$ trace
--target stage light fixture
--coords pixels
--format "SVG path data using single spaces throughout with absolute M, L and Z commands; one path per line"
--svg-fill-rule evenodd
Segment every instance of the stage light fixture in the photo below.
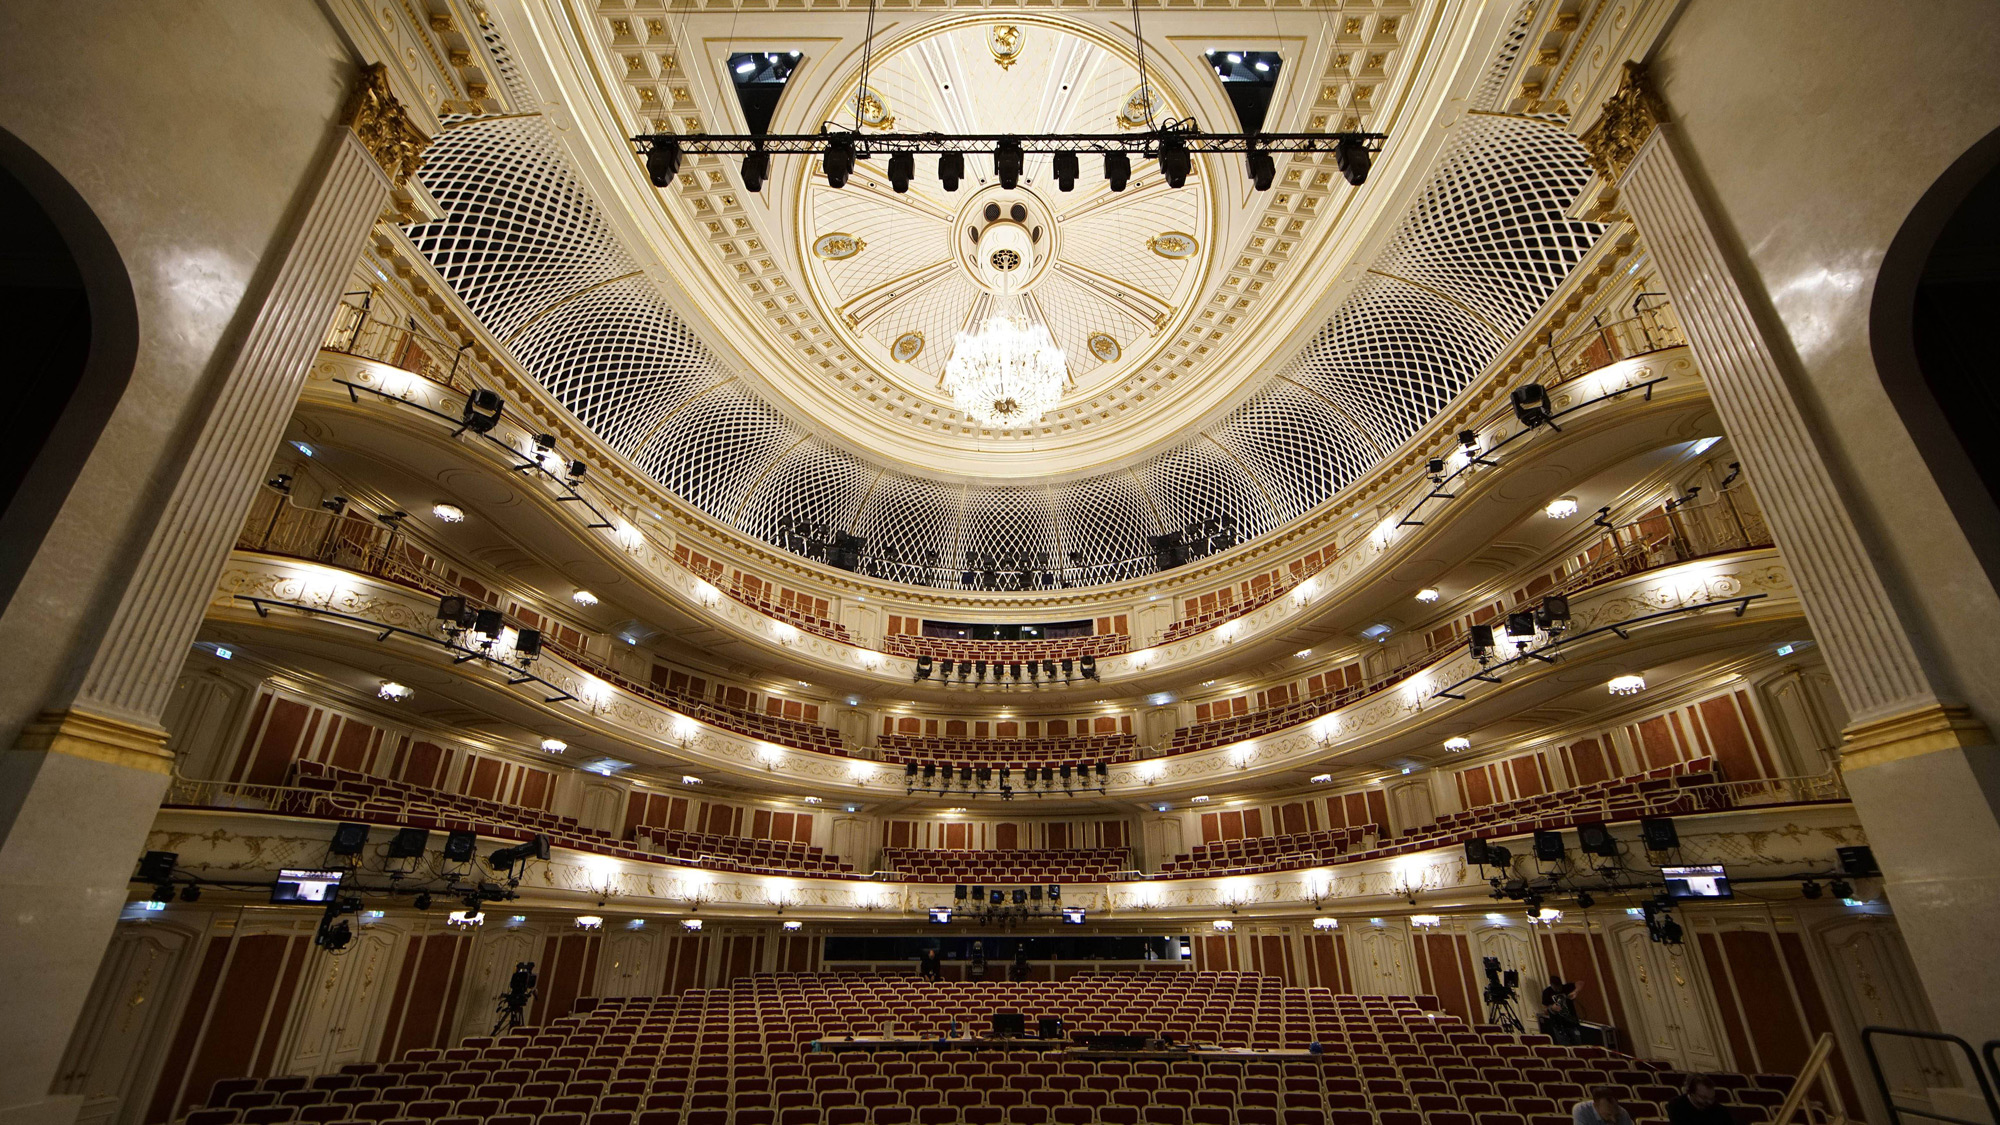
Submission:
M 517 635 L 514 645 L 514 653 L 523 665 L 539 657 L 542 651 L 544 636 L 539 629 L 521 629 Z
M 1275 160 L 1270 152 L 1254 149 L 1245 154 L 1247 173 L 1256 190 L 1261 192 L 1270 190 L 1275 178 Z
M 1024 164 L 1024 154 L 1021 143 L 1018 138 L 1004 138 L 995 145 L 993 156 L 996 175 L 1002 188 L 1008 190 L 1016 189 Z
M 1588 909 L 1595 905 L 1595 898 L 1589 891 L 1580 891 L 1576 896 L 1575 902 L 1579 909 Z
M 1061 151 L 1053 154 L 1052 159 L 1053 173 L 1060 191 L 1067 192 L 1073 190 L 1079 171 L 1079 159 L 1074 151 Z
M 938 161 L 938 177 L 941 185 L 948 193 L 957 191 L 964 176 L 964 161 L 963 154 L 958 152 L 947 152 L 940 155 Z
M 387 857 L 393 859 L 405 859 L 421 857 L 427 851 L 429 832 L 425 829 L 413 827 L 405 827 L 397 830 L 390 840 L 387 847 Z
M 1836 878 L 1829 882 L 1829 889 L 1835 897 L 1843 899 L 1851 899 L 1854 895 L 1854 888 L 1852 883 L 1844 879 Z M 187 898 L 187 892 L 183 891 L 183 899 Z
M 1576 825 L 1579 836 L 1579 845 L 1584 852 L 1602 857 L 1615 857 L 1619 854 L 1617 841 L 1603 822 L 1588 822 Z
M 1541 861 L 1548 862 L 1560 861 L 1565 858 L 1566 852 L 1563 834 L 1557 831 L 1545 830 L 1536 830 L 1533 835 L 1533 845 L 1536 858 Z
M 835 134 L 828 137 L 822 158 L 822 168 L 830 187 L 840 189 L 845 187 L 852 172 L 855 160 L 855 149 L 852 137 L 844 134 Z
M 154 850 L 146 852 L 140 861 L 136 878 L 141 881 L 157 884 L 169 882 L 178 861 L 178 853 Z
M 1805 879 L 1801 885 L 1801 892 L 1804 898 L 1811 900 L 1818 900 L 1824 892 L 1820 883 L 1813 879 Z
M 198 901 L 202 893 L 199 887 L 191 883 L 182 887 L 179 896 L 181 902 L 192 903 Z
M 419 892 L 412 901 L 413 908 L 419 911 L 427 911 L 431 905 L 431 895 L 427 892 Z
M 478 388 L 469 392 L 461 414 L 462 428 L 483 434 L 490 432 L 498 423 L 504 411 L 504 400 L 495 390 Z
M 1192 167 L 1191 155 L 1185 141 L 1180 138 L 1169 135 L 1161 138 L 1157 160 L 1169 188 L 1179 189 L 1184 186 Z
M 550 841 L 546 835 L 537 834 L 533 839 L 507 848 L 499 849 L 490 854 L 487 860 L 489 866 L 497 871 L 509 870 L 519 863 L 529 859 L 547 860 L 550 855 Z
M 1530 429 L 1546 424 L 1559 431 L 1551 419 L 1552 410 L 1546 389 L 1540 383 L 1529 383 L 1513 389 L 1510 395 L 1513 411 L 1518 421 L 1525 427 Z
M 1348 138 L 1339 142 L 1335 149 L 1335 163 L 1351 186 L 1359 187 L 1364 185 L 1370 170 L 1371 158 L 1365 143 L 1357 139 Z
M 477 845 L 477 834 L 469 831 L 454 831 L 449 833 L 442 851 L 443 858 L 449 863 L 466 863 L 472 859 Z
M 887 163 L 887 172 L 893 191 L 898 194 L 907 193 L 914 171 L 914 154 L 906 151 L 890 153 Z
M 369 827 L 365 824 L 346 822 L 337 826 L 329 845 L 329 854 L 343 856 L 358 855 L 366 845 L 369 835 Z
M 746 190 L 753 193 L 760 191 L 769 174 L 769 154 L 762 150 L 756 150 L 744 155 L 741 166 L 741 177 Z
M 648 175 L 654 187 L 663 189 L 671 185 L 681 163 L 681 152 L 678 142 L 670 139 L 654 139 L 646 157 Z

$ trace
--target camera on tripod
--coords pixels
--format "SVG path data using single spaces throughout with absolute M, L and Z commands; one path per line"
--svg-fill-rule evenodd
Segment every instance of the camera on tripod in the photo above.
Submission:
M 496 1006 L 496 1018 L 493 1035 L 521 1027 L 525 1021 L 525 1008 L 535 995 L 537 982 L 533 962 L 518 962 L 511 977 L 508 989 L 499 995 Z
M 1482 959 L 1487 982 L 1484 999 L 1489 1004 L 1500 1004 L 1514 1001 L 1518 997 L 1519 971 L 1514 969 L 1502 970 L 1499 958 L 1489 956 Z

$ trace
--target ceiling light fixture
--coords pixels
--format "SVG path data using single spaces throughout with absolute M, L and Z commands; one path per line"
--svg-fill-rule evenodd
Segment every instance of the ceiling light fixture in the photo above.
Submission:
M 1616 676 L 1607 682 L 1607 688 L 1611 694 L 1623 696 L 1636 694 L 1645 689 L 1646 681 L 1642 675 L 1632 674 Z
M 452 524 L 462 523 L 465 517 L 462 509 L 452 504 L 440 502 L 435 504 L 432 509 L 433 516 L 442 522 Z
M 401 702 L 412 697 L 414 693 L 412 689 L 397 682 L 384 680 L 378 688 L 378 697 L 388 701 Z
M 1416 600 L 1427 604 L 1437 602 L 1441 596 L 1439 589 L 1425 587 L 1418 591 L 1415 596 Z
M 1545 514 L 1551 519 L 1566 519 L 1576 514 L 1579 510 L 1579 500 L 1574 496 L 1563 496 L 1550 501 L 1545 508 Z
M 1472 743 L 1468 737 L 1460 735 L 1447 738 L 1443 744 L 1447 751 L 1457 753 L 1470 749 Z
M 543 738 L 540 743 L 541 749 L 550 753 L 561 753 L 567 750 L 568 744 L 563 740 L 556 738 Z
M 576 604 L 583 607 L 590 607 L 598 604 L 599 600 L 591 591 L 579 589 L 572 594 L 572 601 Z
M 983 425 L 1000 428 L 1030 424 L 1040 419 L 1060 399 L 1067 374 L 1067 362 L 1044 324 L 1029 324 L 1024 316 L 997 315 L 986 319 L 976 333 L 958 333 L 952 355 L 946 366 L 943 384 L 962 411 Z

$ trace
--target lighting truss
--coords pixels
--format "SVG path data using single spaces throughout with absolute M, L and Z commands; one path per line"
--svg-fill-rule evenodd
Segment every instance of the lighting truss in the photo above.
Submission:
M 1361 132 L 1265 133 L 1224 133 L 1201 130 L 1192 119 L 1180 119 L 1150 130 L 1119 134 L 1000 134 L 884 133 L 871 136 L 830 125 L 812 134 L 642 134 L 631 138 L 636 152 L 646 158 L 656 186 L 666 186 L 686 155 L 801 155 L 826 157 L 830 150 L 839 163 L 902 154 L 992 154 L 1004 150 L 1012 160 L 1026 154 L 1088 153 L 1186 161 L 1189 154 L 1286 154 L 1333 153 L 1351 183 L 1358 187 L 1365 180 L 1371 160 L 1387 139 L 1385 134 Z

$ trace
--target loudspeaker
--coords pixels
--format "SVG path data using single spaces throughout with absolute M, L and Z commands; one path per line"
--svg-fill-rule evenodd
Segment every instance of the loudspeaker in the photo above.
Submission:
M 954 887 L 954 896 L 955 900 L 962 901 L 966 899 L 968 895 L 968 889 L 966 885 L 959 884 Z
M 1028 898 L 1036 902 L 1042 901 L 1043 893 L 1043 887 L 1039 884 L 1028 887 Z
M 1619 854 L 1617 842 L 1603 822 L 1590 822 L 1577 825 L 1580 847 L 1584 852 L 1604 857 L 1614 857 Z
M 1645 847 L 1651 851 L 1663 851 L 1678 848 L 1679 844 L 1676 826 L 1673 818 L 1646 818 L 1641 820 L 1641 832 Z
M 970 891 L 970 898 L 974 903 L 983 902 L 986 898 L 986 893 L 985 888 L 981 885 L 974 885 Z
M 1466 864 L 1476 866 L 1483 866 L 1488 864 L 1490 851 L 1488 842 L 1482 839 L 1470 839 L 1463 842 Z
M 467 863 L 473 858 L 477 844 L 477 833 L 466 831 L 453 831 L 448 834 L 442 853 L 443 857 L 448 863 Z
M 474 618 L 473 630 L 487 637 L 498 637 L 503 627 L 503 615 L 497 609 L 479 609 Z
M 330 854 L 346 856 L 359 854 L 368 841 L 369 828 L 366 824 L 352 823 L 343 823 L 337 826 L 329 846 Z
M 429 833 L 426 829 L 406 827 L 397 830 L 388 844 L 387 858 L 404 859 L 421 857 L 427 849 Z
M 1539 830 L 1534 833 L 1534 851 L 1537 859 L 1543 861 L 1559 861 L 1565 858 L 1566 850 L 1563 834 L 1557 831 Z
M 1842 873 L 1851 878 L 1879 877 L 1881 872 L 1872 852 L 1872 847 L 1864 845 L 1837 847 L 1836 852 Z
M 537 629 L 522 629 L 518 635 L 514 647 L 517 656 L 526 659 L 538 657 L 541 653 L 543 642 L 543 633 Z

